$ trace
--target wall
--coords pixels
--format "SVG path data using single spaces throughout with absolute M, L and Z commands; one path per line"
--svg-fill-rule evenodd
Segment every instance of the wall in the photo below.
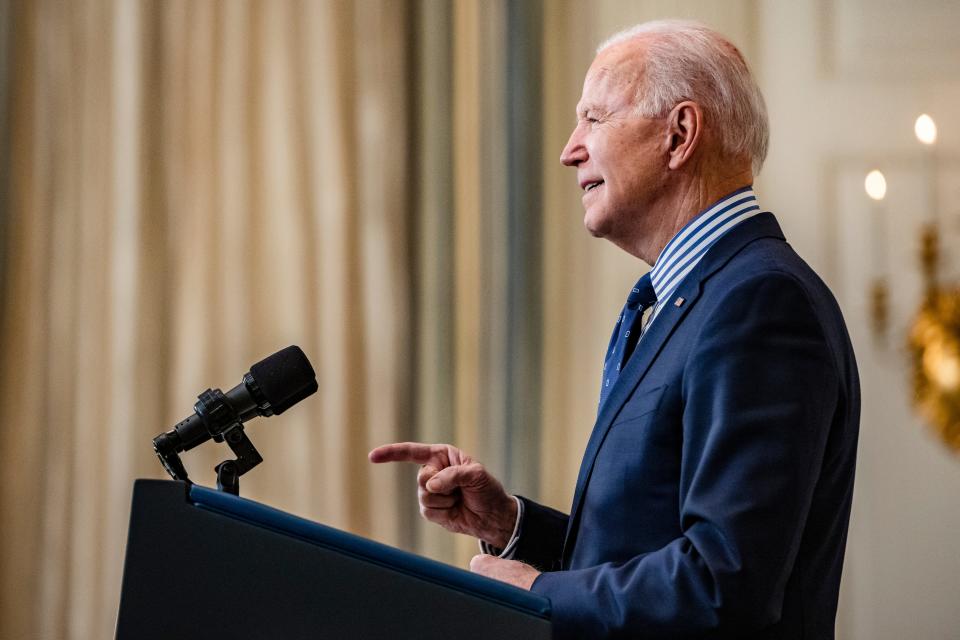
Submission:
M 838 637 L 863 639 L 954 638 L 960 631 L 960 611 L 955 602 L 960 589 L 960 558 L 955 541 L 960 525 L 960 461 L 929 434 L 909 407 L 909 374 L 903 346 L 908 322 L 920 302 L 921 282 L 916 258 L 919 226 L 926 216 L 919 144 L 912 135 L 914 118 L 926 111 L 940 123 L 939 153 L 947 157 L 960 144 L 960 128 L 947 119 L 960 103 L 960 59 L 955 32 L 960 23 L 960 10 L 950 4 L 931 1 L 907 3 L 848 0 L 844 2 L 762 2 L 758 11 L 760 78 L 768 103 L 773 130 L 771 154 L 760 182 L 762 202 L 781 219 L 788 238 L 828 282 L 840 301 L 855 345 L 862 378 L 863 406 L 857 480 L 838 624 Z M 868 249 L 870 205 L 861 186 L 865 173 L 876 165 L 887 172 L 889 189 L 885 205 L 890 226 L 884 260 L 891 277 L 891 334 L 887 345 L 876 345 L 870 332 L 867 295 L 872 266 Z M 951 225 L 944 240 L 947 253 L 957 251 L 957 213 L 943 198 L 943 219 Z M 944 173 L 943 190 L 960 188 L 957 173 Z

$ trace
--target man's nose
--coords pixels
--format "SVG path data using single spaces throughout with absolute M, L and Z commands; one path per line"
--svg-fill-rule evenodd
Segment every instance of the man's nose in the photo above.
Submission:
M 587 153 L 580 134 L 581 130 L 579 124 L 571 134 L 569 139 L 561 154 L 560 160 L 563 165 L 568 166 L 576 166 L 587 159 Z

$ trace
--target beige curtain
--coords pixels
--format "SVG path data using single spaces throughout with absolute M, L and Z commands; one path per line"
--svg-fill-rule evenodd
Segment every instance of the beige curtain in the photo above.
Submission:
M 353 2 L 55 1 L 3 3 L 7 128 L 3 164 L 3 286 L 0 388 L 0 638 L 104 638 L 113 636 L 133 478 L 163 476 L 149 441 L 189 412 L 197 394 L 208 387 L 232 388 L 250 364 L 287 344 L 300 344 L 315 365 L 321 392 L 281 417 L 250 429 L 265 462 L 241 480 L 242 495 L 394 544 L 411 545 L 412 496 L 402 468 L 371 468 L 364 454 L 374 444 L 410 436 L 411 221 L 408 4 L 394 0 Z M 212 485 L 212 466 L 230 451 L 213 443 L 184 456 L 193 478 Z

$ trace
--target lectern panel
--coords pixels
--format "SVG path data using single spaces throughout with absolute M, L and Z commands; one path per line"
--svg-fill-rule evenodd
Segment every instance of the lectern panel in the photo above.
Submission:
M 529 638 L 545 640 L 550 637 L 549 602 L 539 596 L 439 563 L 271 509 L 263 505 L 176 482 L 139 480 L 135 486 L 117 634 L 120 639 L 278 638 L 435 639 Z

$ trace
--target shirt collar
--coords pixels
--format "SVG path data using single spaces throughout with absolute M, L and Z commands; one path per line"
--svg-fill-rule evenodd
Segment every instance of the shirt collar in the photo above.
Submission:
M 712 244 L 734 227 L 760 212 L 751 184 L 725 196 L 700 212 L 692 219 L 667 243 L 651 270 L 651 279 L 657 300 L 662 302 L 674 291 L 683 279 L 703 257 Z

